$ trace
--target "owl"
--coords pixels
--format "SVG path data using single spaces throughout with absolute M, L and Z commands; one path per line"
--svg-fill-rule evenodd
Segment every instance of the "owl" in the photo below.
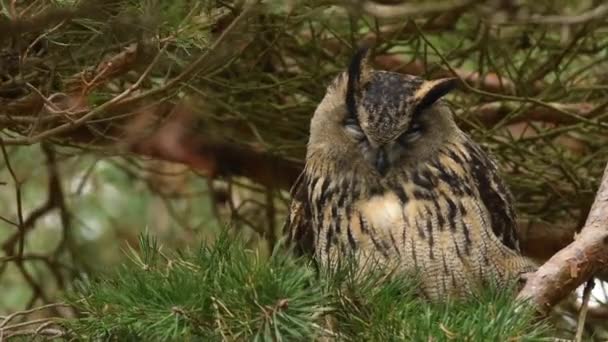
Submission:
M 451 110 L 441 98 L 459 84 L 455 78 L 427 80 L 414 76 L 372 69 L 369 63 L 369 50 L 364 48 L 356 53 L 347 70 L 337 75 L 328 87 L 311 120 L 305 167 L 292 189 L 292 200 L 285 226 L 286 238 L 296 252 L 311 255 L 321 267 L 330 265 L 332 261 L 353 258 L 363 267 L 379 268 L 386 265 L 405 274 L 414 273 L 420 277 L 419 294 L 434 300 L 471 295 L 475 290 L 490 283 L 504 285 L 535 269 L 534 265 L 520 253 L 512 197 L 499 175 L 495 162 L 468 136 L 456 124 Z

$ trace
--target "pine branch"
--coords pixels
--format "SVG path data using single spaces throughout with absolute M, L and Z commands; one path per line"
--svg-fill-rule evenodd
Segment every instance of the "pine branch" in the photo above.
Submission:
M 201 338 L 209 340 L 317 340 L 326 338 L 344 340 L 432 340 L 436 341 L 461 340 L 506 340 L 510 338 L 537 340 L 551 333 L 546 323 L 534 323 L 532 310 L 515 301 L 506 289 L 490 288 L 468 301 L 433 304 L 416 297 L 416 277 L 391 276 L 383 272 L 360 272 L 361 268 L 348 263 L 318 275 L 310 265 L 278 250 L 267 260 L 245 249 L 231 237 L 224 235 L 212 246 L 178 254 L 164 252 L 154 239 L 144 236 L 140 240 L 140 253 L 132 249 L 127 253 L 131 262 L 112 274 L 79 284 L 70 301 L 81 314 L 80 318 L 65 322 L 69 332 L 83 339 L 126 339 L 175 341 Z

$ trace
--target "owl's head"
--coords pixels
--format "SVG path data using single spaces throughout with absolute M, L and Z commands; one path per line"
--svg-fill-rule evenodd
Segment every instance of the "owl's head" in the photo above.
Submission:
M 358 155 L 368 162 L 382 175 L 386 174 L 390 167 L 408 158 L 412 160 L 425 154 L 431 153 L 449 131 L 456 129 L 451 113 L 439 100 L 457 85 L 457 78 L 446 78 L 428 81 L 419 77 L 392 72 L 373 70 L 369 64 L 369 49 L 363 48 L 355 54 L 347 71 L 337 76 L 328 88 L 325 97 L 316 110 L 311 123 L 311 135 L 308 150 L 328 149 L 332 152 L 346 153 L 356 160 Z

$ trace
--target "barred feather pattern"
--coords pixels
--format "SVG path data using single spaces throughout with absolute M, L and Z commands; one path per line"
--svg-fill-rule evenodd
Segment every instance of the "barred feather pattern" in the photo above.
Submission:
M 534 271 L 534 265 L 520 255 L 514 213 L 509 192 L 498 175 L 496 165 L 477 144 L 463 134 L 454 141 L 445 144 L 431 160 L 412 168 L 395 168 L 385 178 L 365 176 L 365 172 L 343 168 L 328 161 L 309 156 L 305 170 L 294 186 L 290 215 L 286 224 L 286 233 L 299 252 L 312 254 L 322 265 L 341 258 L 346 254 L 354 252 L 361 260 L 373 258 L 385 265 L 392 265 L 404 271 L 418 273 L 421 278 L 421 294 L 432 299 L 441 299 L 450 296 L 460 297 L 471 294 L 474 288 L 490 282 L 502 285 L 524 273 Z M 371 267 L 376 267 L 378 263 L 367 263 Z

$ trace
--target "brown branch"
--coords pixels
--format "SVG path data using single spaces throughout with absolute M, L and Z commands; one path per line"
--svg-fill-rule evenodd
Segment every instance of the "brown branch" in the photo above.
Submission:
M 42 217 L 55 208 L 55 204 L 54 199 L 52 194 L 49 194 L 49 197 L 45 203 L 41 206 L 32 211 L 28 217 L 24 220 L 23 227 L 23 234 L 27 234 L 31 230 L 33 229 L 37 220 Z M 20 234 L 15 234 L 8 238 L 2 245 L 2 249 L 9 255 L 14 255 L 14 247 L 17 242 L 20 241 Z
M 4 141 L 5 144 L 12 145 L 28 145 L 40 142 L 56 135 L 71 131 L 87 123 L 91 119 L 111 108 L 125 99 L 141 85 L 147 78 L 156 64 L 159 60 L 162 52 L 162 49 L 150 63 L 144 72 L 143 72 L 135 83 L 113 98 L 90 111 L 73 121 L 65 123 L 53 128 L 32 136 L 14 139 L 8 139 Z
M 176 106 L 166 120 L 165 124 L 148 136 L 126 134 L 131 137 L 127 142 L 126 148 L 132 152 L 170 161 L 183 163 L 200 171 L 205 175 L 211 177 L 218 177 L 241 176 L 249 178 L 256 182 L 269 187 L 275 187 L 289 189 L 303 168 L 302 161 L 288 159 L 254 147 L 219 141 L 211 141 L 203 135 L 190 130 L 194 125 L 193 110 L 182 104 Z M 149 123 L 143 123 L 130 129 L 143 130 Z
M 394 4 L 390 5 L 386 4 L 380 4 L 373 1 L 366 1 L 361 5 L 362 10 L 368 14 L 385 19 L 395 19 L 415 15 L 426 15 L 459 10 L 475 2 L 471 0 L 454 0 L 450 1 L 437 1 L 422 3 L 418 3 L 414 4 L 410 3 Z
M 40 297 L 45 305 L 51 302 L 44 289 L 42 283 L 36 282 L 33 275 L 26 268 L 22 259 L 18 259 L 15 264 L 17 268 L 26 282 L 32 290 L 33 293 L 31 297 L 27 306 L 28 309 L 33 307 L 36 302 Z
M 605 270 L 608 263 L 608 165 L 607 163 L 599 189 L 584 226 L 579 234 L 571 244 L 556 254 L 544 264 L 533 274 L 528 279 L 525 286 L 519 294 L 519 299 L 528 299 L 540 313 L 547 314 L 552 307 L 580 285 L 591 278 L 600 271 Z
M 592 290 L 594 286 L 594 282 L 593 279 L 590 279 L 585 286 L 583 293 L 582 302 L 580 310 L 579 315 L 577 326 L 576 338 L 575 341 L 577 342 L 581 342 L 583 337 L 585 322 L 589 306 L 589 302 Z
M 109 57 L 95 67 L 91 80 L 87 80 L 87 71 L 80 72 L 72 76 L 66 82 L 65 93 L 55 93 L 46 98 L 37 89 L 29 84 L 29 88 L 33 90 L 30 94 L 14 100 L 0 99 L 0 106 L 3 112 L 0 116 L 0 128 L 4 125 L 13 129 L 21 125 L 26 124 L 36 127 L 41 124 L 60 122 L 62 118 L 69 124 L 74 124 L 74 119 L 70 116 L 85 113 L 89 108 L 85 102 L 86 94 L 103 84 L 134 69 L 143 57 L 137 44 L 131 44 L 118 53 Z
M 7 151 L 2 139 L 0 137 L 0 148 L 7 168 L 9 172 L 14 183 L 15 193 L 15 199 L 17 206 L 18 231 L 14 235 L 19 243 L 18 246 L 18 254 L 19 256 L 23 255 L 24 247 L 25 234 L 26 226 L 23 217 L 22 198 L 22 194 L 21 189 L 22 181 L 18 179 L 17 175 L 12 167 Z
M 137 154 L 141 154 L 164 160 L 183 163 L 208 176 L 217 177 L 244 176 L 257 183 L 285 190 L 289 189 L 303 168 L 303 161 L 290 159 L 259 149 L 244 145 L 236 145 L 221 141 L 210 141 L 203 132 L 191 131 L 191 127 L 196 127 L 196 117 L 194 109 L 185 104 L 179 104 L 172 109 L 162 108 L 162 112 L 152 111 L 141 114 L 137 120 L 127 127 L 128 131 L 122 135 L 129 137 L 125 149 Z M 521 231 L 522 248 L 525 255 L 540 260 L 546 260 L 571 242 L 577 228 L 575 224 L 555 226 L 537 223 L 529 224 L 522 222 Z M 165 121 L 160 128 L 156 128 L 158 117 L 165 117 Z M 143 136 L 142 132 L 152 131 L 147 136 Z M 172 111 L 169 115 L 163 111 Z
M 515 83 L 509 79 L 492 72 L 486 73 L 480 76 L 479 72 L 458 68 L 451 70 L 437 66 L 433 66 L 435 70 L 428 75 L 432 78 L 447 77 L 451 77 L 455 74 L 469 85 L 492 93 L 514 94 L 516 87 Z M 403 56 L 395 54 L 384 54 L 375 56 L 374 61 L 379 68 L 402 73 L 416 75 L 425 75 L 432 68 L 423 61 L 418 59 L 408 61 Z M 544 82 L 538 81 L 532 85 L 532 94 L 536 94 L 543 90 L 544 86 Z
M 412 21 L 408 21 L 404 23 L 385 24 L 380 27 L 377 32 L 370 32 L 361 38 L 361 42 L 368 46 L 377 46 L 385 41 L 389 41 L 393 38 L 411 34 L 416 32 L 416 28 Z M 453 29 L 466 10 L 464 7 L 460 9 L 439 14 L 428 18 L 422 27 L 425 32 L 441 32 Z M 337 39 L 329 39 L 323 42 L 324 47 L 332 51 L 335 55 L 343 54 L 342 48 L 349 48 Z M 301 33 L 304 39 L 312 39 L 310 32 L 306 31 Z
M 17 243 L 21 244 L 27 234 L 34 228 L 37 221 L 39 219 L 57 207 L 61 200 L 58 196 L 62 194 L 59 174 L 56 172 L 53 160 L 47 160 L 47 164 L 49 177 L 48 186 L 48 196 L 46 201 L 39 207 L 35 209 L 22 221 L 20 230 L 2 243 L 2 248 L 9 257 L 15 255 L 14 247 Z M 21 251 L 18 255 L 22 255 Z
M 81 111 L 82 116 L 77 119 L 62 124 L 32 136 L 4 140 L 5 145 L 29 145 L 72 131 L 81 126 L 85 125 L 97 116 L 109 111 L 145 100 L 149 101 L 171 90 L 179 88 L 183 83 L 188 81 L 205 71 L 222 63 L 221 57 L 227 57 L 217 51 L 221 48 L 226 51 L 236 52 L 224 44 L 230 39 L 238 39 L 239 34 L 244 35 L 242 28 L 258 7 L 255 0 L 250 0 L 241 12 L 203 54 L 185 67 L 180 74 L 169 80 L 163 85 L 137 94 L 133 94 L 148 77 L 159 60 L 168 43 L 159 51 L 140 76 L 135 83 L 116 96 L 100 105 L 89 111 Z M 105 77 L 107 65 L 104 65 L 99 73 Z
M 35 329 L 19 330 L 11 333 L 7 333 L 5 337 L 8 339 L 10 338 L 21 337 L 35 338 L 36 337 L 45 337 L 45 339 L 52 339 L 50 340 L 56 339 L 65 338 L 66 334 L 65 330 L 61 329 L 51 328 L 45 328 L 43 329 Z M 48 323 L 54 323 L 53 321 Z
M 2 247 L 7 256 L 0 258 L 0 272 L 4 271 L 8 262 L 14 262 L 18 270 L 26 282 L 31 288 L 33 293 L 28 306 L 33 305 L 39 297 L 47 304 L 50 300 L 45 293 L 42 284 L 38 282 L 25 265 L 25 261 L 34 260 L 41 260 L 45 261 L 49 269 L 56 278 L 58 286 L 61 287 L 65 286 L 63 277 L 59 268 L 59 263 L 51 257 L 44 259 L 37 259 L 33 255 L 24 256 L 24 242 L 27 234 L 34 229 L 37 220 L 57 207 L 62 210 L 62 222 L 65 228 L 66 221 L 65 213 L 67 213 L 58 172 L 56 166 L 56 162 L 53 154 L 49 152 L 48 147 L 44 147 L 47 158 L 47 166 L 49 175 L 48 190 L 48 198 L 44 204 L 31 212 L 29 216 L 25 219 L 21 218 L 21 199 L 19 195 L 17 199 L 19 222 L 18 226 L 19 230 L 3 242 Z M 17 190 L 21 181 L 18 181 L 10 165 L 6 151 L 0 140 L 0 145 L 11 174 L 13 175 Z M 15 246 L 17 246 L 17 252 L 15 252 Z
M 0 341 L 7 340 L 19 336 L 28 336 L 31 340 L 37 337 L 60 338 L 66 336 L 66 331 L 59 326 L 59 322 L 55 317 L 43 318 L 35 318 L 36 315 L 39 315 L 45 311 L 50 310 L 53 314 L 58 313 L 58 309 L 63 308 L 71 308 L 70 305 L 63 303 L 53 303 L 26 310 L 14 312 L 4 317 L 0 316 Z M 26 318 L 26 321 L 20 323 L 8 324 L 19 317 Z M 28 316 L 35 316 L 31 318 Z
M 116 77 L 125 74 L 133 69 L 137 65 L 138 59 L 142 58 L 141 47 L 137 44 L 131 44 L 123 48 L 121 52 L 111 56 L 97 65 L 92 75 L 86 71 L 79 72 L 71 77 L 66 83 L 66 93 L 73 94 L 78 93 L 87 94 L 98 86 L 106 83 Z
M 509 124 L 520 122 L 537 121 L 556 124 L 573 124 L 579 121 L 573 116 L 564 115 L 564 112 L 573 113 L 574 115 L 588 118 L 594 108 L 594 104 L 585 102 L 579 103 L 548 103 L 550 106 L 541 106 L 531 103 L 524 104 L 516 101 L 498 101 L 485 103 L 481 105 L 468 108 L 465 112 L 471 112 L 477 120 L 486 127 L 492 127 L 515 111 L 520 113 L 509 118 L 506 123 Z
M 519 19 L 513 19 L 501 24 L 508 25 L 533 24 L 547 24 L 570 25 L 580 24 L 596 20 L 604 19 L 608 14 L 608 5 L 602 4 L 580 14 L 568 16 L 566 15 L 552 15 L 546 16 L 534 15 L 529 18 Z

